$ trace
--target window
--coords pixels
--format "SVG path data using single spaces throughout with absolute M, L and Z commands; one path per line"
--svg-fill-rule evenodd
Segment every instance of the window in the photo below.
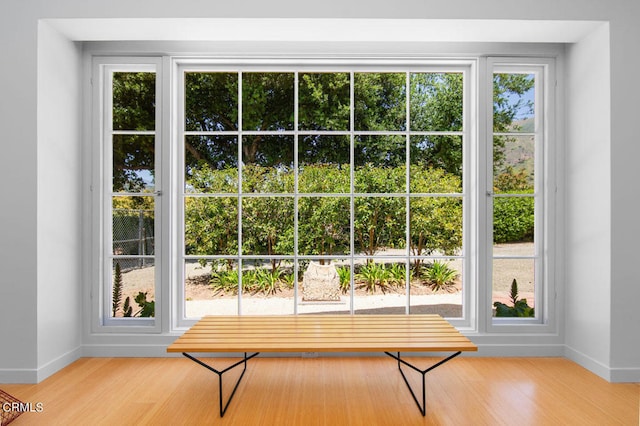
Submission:
M 115 330 L 158 330 L 186 325 L 203 315 L 337 313 L 350 314 L 439 313 L 459 324 L 474 328 L 480 316 L 508 315 L 490 320 L 489 327 L 546 323 L 549 266 L 545 260 L 549 222 L 547 188 L 552 177 L 543 153 L 549 139 L 549 60 L 514 61 L 479 58 L 468 60 L 275 60 L 270 61 L 163 58 L 94 58 L 97 101 L 100 155 L 96 162 L 96 179 L 103 182 L 96 200 L 102 248 L 96 255 L 102 271 L 98 286 L 102 297 L 96 308 L 99 326 Z M 513 278 L 531 310 L 522 318 L 523 301 L 513 307 L 509 294 Z M 487 83 L 477 78 L 486 67 Z M 487 306 L 476 310 L 476 300 Z

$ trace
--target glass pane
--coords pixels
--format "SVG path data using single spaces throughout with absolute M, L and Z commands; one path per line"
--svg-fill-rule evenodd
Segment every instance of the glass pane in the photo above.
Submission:
M 299 129 L 304 130 L 350 130 L 350 73 L 299 73 Z
M 114 259 L 112 263 L 112 279 L 111 296 L 110 317 L 155 317 L 155 268 L 153 259 L 136 258 L 130 259 Z
M 258 135 L 243 137 L 243 151 L 242 188 L 243 192 L 280 193 L 292 193 L 294 189 L 294 148 L 293 137 L 287 136 L 277 136 Z
M 243 254 L 248 255 L 293 255 L 294 243 L 294 202 L 292 197 L 247 197 L 242 199 Z
M 185 255 L 228 255 L 237 254 L 238 250 L 238 199 L 234 197 L 186 197 L 185 202 Z
M 151 72 L 114 72 L 113 77 L 113 130 L 129 130 L 142 131 L 146 130 L 151 131 L 155 129 L 155 96 L 156 74 Z
M 207 315 L 236 315 L 238 311 L 238 291 L 239 287 L 237 262 L 233 260 L 187 259 L 184 266 L 185 286 L 185 318 L 197 318 Z
M 535 199 L 531 197 L 522 196 L 524 197 L 496 197 L 493 201 L 494 208 L 493 219 L 493 241 L 498 244 L 507 243 L 533 242 L 535 233 Z
M 354 145 L 355 179 L 355 193 L 406 193 L 406 139 L 402 136 L 357 136 Z
M 399 250 L 406 255 L 406 217 L 405 198 L 399 197 L 356 197 L 354 201 L 355 213 L 354 233 L 355 243 L 355 249 L 358 254 L 373 255 L 381 251 L 394 250 Z
M 402 314 L 406 313 L 408 302 L 406 288 L 406 259 L 395 258 L 359 259 L 355 267 L 354 286 L 355 294 L 353 303 L 355 314 Z
M 446 255 L 456 255 L 461 253 L 463 241 L 463 205 L 462 198 L 452 197 L 416 197 L 410 199 L 410 229 L 411 251 L 413 256 Z
M 192 193 L 236 193 L 238 189 L 238 143 L 236 137 L 220 136 L 185 136 L 185 191 Z
M 355 117 L 355 131 L 398 131 L 406 129 L 406 75 L 402 73 L 355 73 L 354 77 Z
M 298 151 L 299 161 L 298 192 L 303 193 L 348 193 L 350 189 L 350 144 L 348 136 L 307 136 L 299 141 Z
M 494 132 L 531 132 L 535 131 L 534 107 L 535 95 L 535 74 L 505 73 L 495 73 L 493 83 L 494 115 L 493 120 Z
M 411 84 L 410 103 L 411 131 L 461 131 L 463 127 L 463 73 L 412 73 L 410 77 Z
M 298 313 L 304 314 L 313 313 L 350 314 L 350 287 L 351 283 L 350 264 L 349 259 L 331 259 L 315 260 L 303 259 L 298 262 L 298 286 L 299 290 L 298 305 Z
M 234 73 L 206 73 L 190 72 L 185 74 L 185 130 L 190 131 L 233 131 L 238 129 L 238 75 Z
M 293 265 L 290 261 L 265 258 L 258 260 L 243 260 L 242 277 L 242 308 L 241 315 L 288 315 L 294 313 L 294 289 L 295 283 Z
M 511 135 L 509 136 L 498 136 L 494 137 L 493 159 L 494 183 L 494 192 L 499 193 L 528 192 L 532 192 L 534 188 L 535 150 L 535 136 L 519 136 Z
M 112 171 L 113 175 L 112 182 L 114 192 L 134 192 L 153 191 L 155 184 L 155 137 L 152 135 L 113 135 L 113 167 Z
M 112 198 L 112 233 L 113 255 L 155 255 L 154 221 L 154 198 L 150 196 L 116 196 Z
M 462 136 L 446 135 L 442 136 L 424 135 L 410 137 L 410 160 L 412 176 L 419 176 L 424 172 L 431 179 L 436 179 L 431 182 L 423 182 L 417 186 L 424 188 L 435 188 L 428 191 L 414 190 L 412 185 L 412 192 L 436 192 L 445 193 L 462 191 L 463 161 L 463 141 Z
M 535 297 L 535 259 L 494 259 L 493 264 L 493 290 L 492 303 L 494 311 L 494 316 L 519 317 L 534 317 Z M 513 285 L 514 279 L 516 283 L 516 289 Z
M 463 316 L 462 305 L 463 272 L 462 259 L 427 259 L 419 258 L 412 261 L 411 273 L 410 302 L 410 314 L 437 314 L 449 318 L 459 318 Z
M 288 130 L 293 130 L 294 116 L 294 73 L 244 73 L 242 77 L 242 108 L 243 130 L 265 131 Z
M 298 248 L 299 254 L 308 255 L 332 255 L 349 253 L 350 243 L 350 199 L 346 197 L 301 197 L 298 201 Z

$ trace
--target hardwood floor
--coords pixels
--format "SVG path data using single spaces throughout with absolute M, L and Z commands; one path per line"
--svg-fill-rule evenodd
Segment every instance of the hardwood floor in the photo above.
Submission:
M 568 360 L 557 358 L 457 358 L 427 374 L 427 415 L 421 415 L 397 370 L 397 363 L 389 357 L 346 358 L 258 358 L 250 361 L 244 378 L 224 418 L 219 418 L 217 375 L 186 359 L 180 358 L 86 358 L 78 361 L 37 385 L 0 384 L 0 389 L 27 403 L 42 403 L 43 412 L 28 412 L 19 417 L 12 425 L 247 425 L 497 425 L 637 425 L 640 419 L 640 384 L 611 384 Z M 239 372 L 234 370 L 224 375 L 225 394 L 229 393 Z M 408 358 L 422 369 L 431 365 L 435 359 Z M 210 363 L 216 368 L 223 368 L 236 360 L 216 359 Z M 420 375 L 409 370 L 409 378 L 417 387 Z

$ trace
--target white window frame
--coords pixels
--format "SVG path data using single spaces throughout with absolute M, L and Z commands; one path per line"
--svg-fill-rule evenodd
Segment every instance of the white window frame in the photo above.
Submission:
M 470 237 L 474 232 L 474 215 L 470 208 L 477 204 L 475 200 L 476 194 L 469 189 L 472 180 L 468 165 L 476 162 L 471 157 L 471 147 L 476 145 L 477 133 L 473 115 L 477 101 L 474 96 L 476 92 L 476 75 L 477 61 L 473 59 L 437 59 L 427 58 L 408 61 L 401 59 L 363 59 L 356 62 L 352 60 L 326 59 L 321 60 L 305 59 L 290 60 L 282 59 L 275 59 L 267 61 L 246 59 L 233 61 L 195 58 L 174 58 L 172 68 L 173 81 L 177 98 L 175 102 L 174 135 L 176 139 L 172 146 L 178 147 L 176 167 L 171 168 L 181 175 L 176 177 L 178 187 L 171 193 L 182 194 L 184 186 L 184 175 L 180 166 L 183 162 L 184 123 L 182 112 L 184 108 L 184 73 L 189 71 L 266 72 L 384 72 L 459 72 L 463 74 L 464 81 L 463 130 L 449 133 L 460 133 L 463 140 L 463 184 L 462 193 L 450 195 L 463 199 L 463 245 L 460 256 L 463 266 L 462 318 L 448 318 L 452 324 L 462 328 L 472 328 L 472 295 L 476 291 L 468 289 L 476 286 L 476 277 L 467 251 L 470 244 Z M 189 327 L 195 323 L 195 319 L 186 317 L 185 310 L 183 256 L 176 266 L 177 278 L 174 295 L 176 309 L 174 323 L 175 328 L 180 329 Z M 183 223 L 184 223 L 183 198 L 180 196 L 175 214 L 178 219 L 176 226 L 177 230 L 176 252 L 181 254 L 184 246 Z M 354 274 L 351 274 L 350 313 L 357 315 L 354 311 Z M 351 246 L 351 251 L 355 255 L 331 256 L 337 258 L 361 258 Z M 286 257 L 295 262 L 300 258 L 309 258 L 313 256 L 294 255 Z M 352 187 L 350 192 L 338 195 L 353 199 L 354 192 Z M 300 131 L 296 130 L 287 132 L 276 132 L 284 135 L 296 135 Z M 357 132 L 352 128 L 346 132 L 353 138 Z M 297 300 L 293 306 L 293 313 L 297 314 Z M 410 265 L 410 254 L 403 259 Z M 209 258 L 212 256 L 191 256 L 195 258 Z M 389 258 L 377 254 L 374 258 Z M 240 311 L 242 300 L 240 296 L 238 300 Z M 293 193 L 292 198 L 298 198 L 299 194 Z M 266 197 L 277 194 L 259 194 Z M 407 303 L 409 308 L 410 301 L 408 293 Z M 238 134 L 242 135 L 243 131 L 239 129 Z M 432 132 L 435 134 L 448 132 Z M 405 131 L 397 133 L 411 133 Z
M 464 170 L 463 175 L 465 203 L 464 214 L 464 266 L 463 319 L 451 321 L 461 330 L 479 335 L 511 335 L 553 334 L 558 332 L 555 248 L 556 218 L 556 158 L 561 152 L 556 143 L 557 57 L 561 52 L 550 49 L 551 53 L 536 53 L 535 48 L 530 57 L 514 57 L 454 55 L 449 58 L 412 54 L 401 58 L 385 55 L 313 58 L 292 54 L 292 60 L 283 60 L 283 54 L 258 59 L 251 53 L 215 58 L 202 56 L 191 57 L 169 56 L 98 56 L 105 53 L 88 52 L 90 63 L 92 120 L 91 169 L 91 277 L 89 314 L 92 334 L 121 333 L 147 335 L 155 333 L 176 333 L 193 324 L 193 320 L 184 318 L 184 288 L 184 282 L 180 255 L 181 227 L 180 199 L 181 181 L 176 163 L 181 154 L 175 143 L 179 136 L 178 125 L 180 88 L 176 81 L 179 68 L 198 64 L 222 66 L 237 72 L 244 63 L 259 66 L 260 70 L 293 70 L 302 71 L 310 62 L 312 71 L 323 71 L 317 64 L 326 63 L 332 71 L 337 66 L 360 68 L 364 65 L 387 71 L 393 66 L 404 66 L 405 70 L 417 64 L 448 65 L 458 62 L 473 69 L 465 81 L 465 126 Z M 112 277 L 105 258 L 111 248 L 105 240 L 111 238 L 104 224 L 111 221 L 105 199 L 105 186 L 111 184 L 109 154 L 105 146 L 105 113 L 104 80 L 100 71 L 106 67 L 121 70 L 138 70 L 145 67 L 155 67 L 156 76 L 156 191 L 162 192 L 163 196 L 156 196 L 155 237 L 158 241 L 156 245 L 155 318 L 108 319 Z M 544 120 L 543 142 L 535 173 L 543 189 L 542 206 L 535 211 L 543 226 L 536 226 L 536 253 L 541 255 L 541 270 L 536 269 L 536 320 L 494 319 L 491 314 L 492 300 L 492 215 L 490 197 L 485 196 L 492 187 L 492 82 L 494 66 L 542 70 L 544 90 L 536 90 L 536 105 L 544 105 L 544 114 L 535 113 L 537 118 Z
M 93 172 L 91 189 L 93 198 L 92 231 L 94 236 L 92 269 L 93 283 L 91 291 L 91 328 L 93 333 L 161 333 L 161 326 L 162 276 L 161 268 L 163 249 L 162 236 L 163 220 L 160 212 L 162 208 L 162 148 L 163 144 L 162 113 L 162 59 L 153 57 L 94 57 L 92 63 L 92 73 L 91 82 L 93 97 Z M 156 171 L 154 175 L 155 193 L 146 195 L 154 198 L 154 236 L 155 240 L 154 261 L 155 316 L 151 318 L 114 318 L 110 317 L 111 307 L 113 275 L 111 264 L 113 258 L 112 229 L 112 195 L 116 195 L 112 190 L 112 158 L 113 152 L 112 137 L 115 132 L 112 129 L 112 77 L 114 72 L 154 72 L 156 76 L 156 92 L 155 131 L 143 133 L 155 135 L 155 159 Z

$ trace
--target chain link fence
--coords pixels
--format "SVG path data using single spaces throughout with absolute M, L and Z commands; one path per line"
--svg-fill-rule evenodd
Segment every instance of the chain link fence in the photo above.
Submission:
M 137 256 L 147 256 L 155 254 L 154 215 L 154 210 L 136 209 L 113 209 L 113 233 L 112 238 L 114 255 Z M 117 260 L 120 266 L 123 271 L 130 269 L 147 267 L 154 265 L 154 259 L 140 257 L 138 258 L 121 258 Z

